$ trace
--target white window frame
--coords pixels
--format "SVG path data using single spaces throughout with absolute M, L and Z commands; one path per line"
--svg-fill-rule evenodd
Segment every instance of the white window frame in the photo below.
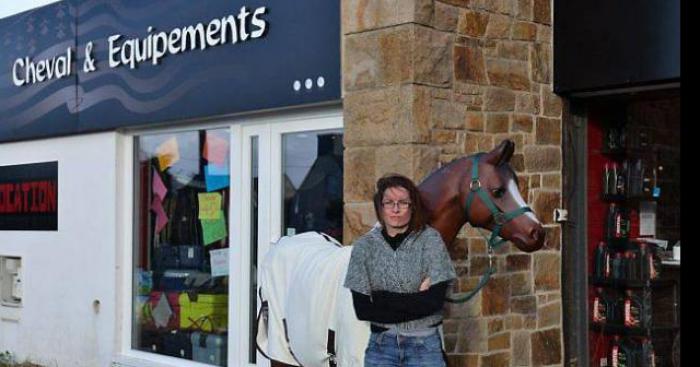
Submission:
M 168 128 L 155 128 L 129 131 L 119 135 L 117 170 L 121 177 L 117 185 L 118 210 L 117 219 L 117 305 L 115 354 L 112 359 L 114 366 L 135 367 L 211 367 L 211 365 L 132 349 L 132 298 L 134 195 L 134 150 L 135 138 L 143 135 L 220 128 L 229 128 L 231 136 L 230 143 L 231 181 L 232 193 L 229 197 L 229 234 L 241 234 L 230 238 L 229 264 L 230 268 L 229 299 L 228 366 L 270 366 L 269 361 L 258 352 L 256 365 L 248 362 L 250 342 L 248 336 L 250 326 L 248 318 L 249 311 L 250 257 L 251 226 L 250 209 L 252 159 L 251 154 L 251 137 L 258 136 L 259 177 L 258 188 L 258 268 L 271 243 L 280 238 L 282 223 L 282 135 L 289 133 L 343 129 L 342 109 L 339 105 L 307 111 L 280 112 L 263 116 L 239 117 L 222 121 Z M 235 251 L 243 248 L 247 251 Z

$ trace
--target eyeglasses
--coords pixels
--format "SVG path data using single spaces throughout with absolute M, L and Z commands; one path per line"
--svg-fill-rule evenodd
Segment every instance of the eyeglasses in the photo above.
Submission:
M 411 206 L 411 202 L 405 201 L 397 201 L 399 202 L 391 201 L 383 201 L 381 204 L 384 210 L 390 210 L 396 208 L 397 208 L 401 210 L 405 210 L 409 208 Z

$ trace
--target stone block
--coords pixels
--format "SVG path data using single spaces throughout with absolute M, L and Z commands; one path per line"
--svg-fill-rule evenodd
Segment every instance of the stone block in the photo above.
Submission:
M 477 45 L 476 47 L 468 45 L 455 45 L 453 49 L 454 65 L 454 72 L 455 80 L 458 81 L 476 84 L 484 85 L 488 83 L 484 59 L 481 49 Z
M 528 21 L 532 21 L 534 19 L 533 8 L 533 0 L 516 0 L 516 15 L 517 19 Z
M 493 351 L 510 349 L 511 345 L 510 340 L 511 342 L 511 335 L 508 331 L 494 336 L 489 337 L 488 344 L 488 348 L 489 352 Z
M 537 42 L 545 43 L 548 44 L 552 44 L 553 42 L 553 38 L 552 27 L 549 25 L 544 25 L 538 24 L 537 27 L 538 28 L 537 35 Z
M 484 117 L 483 113 L 477 112 L 465 111 L 465 129 L 469 131 L 477 131 L 481 132 L 484 131 L 485 124 L 484 123 Z
M 435 169 L 438 165 L 439 147 L 420 145 L 390 145 L 376 148 L 376 156 L 375 177 L 380 177 L 388 173 L 400 173 L 418 182 Z
M 448 354 L 447 358 L 448 360 L 447 365 L 451 367 L 478 367 L 479 358 L 479 354 Z
M 530 331 L 517 331 L 513 333 L 513 347 L 512 351 L 513 365 L 516 366 L 530 366 L 531 335 Z
M 494 335 L 500 333 L 505 330 L 504 329 L 505 323 L 503 319 L 499 318 L 497 318 L 488 321 L 488 329 L 489 335 Z
M 357 238 L 368 231 L 377 222 L 376 214 L 373 205 L 370 201 L 369 203 L 357 203 L 345 204 L 344 209 L 344 224 L 343 241 L 345 245 L 350 244 Z
M 513 297 L 511 300 L 511 312 L 521 314 L 535 314 L 537 310 L 537 302 L 536 297 L 532 296 L 523 296 L 519 297 Z
M 546 189 L 561 189 L 561 174 L 557 173 L 555 174 L 546 174 L 542 176 L 542 187 Z
M 561 303 L 558 302 L 550 304 L 538 308 L 537 313 L 538 325 L 536 326 L 540 329 L 549 327 L 554 326 L 561 326 Z
M 497 47 L 497 56 L 501 58 L 508 59 L 516 60 L 527 61 L 529 56 L 529 46 L 527 43 L 515 41 L 500 41 Z
M 344 34 L 363 32 L 371 30 L 409 23 L 414 23 L 430 25 L 433 11 L 433 0 L 342 0 L 342 25 Z
M 555 209 L 560 207 L 561 195 L 559 191 L 545 191 L 540 189 L 535 192 L 532 208 L 535 213 L 542 223 L 546 225 L 549 224 L 555 224 L 553 216 L 553 213 Z
M 470 254 L 486 254 L 487 252 L 487 246 L 486 241 L 482 238 L 470 238 L 469 241 L 469 250 Z
M 515 5 L 513 0 L 475 0 L 473 7 L 474 8 L 485 10 L 489 12 L 494 13 L 509 15 L 515 15 Z
M 535 94 L 521 93 L 516 96 L 516 106 L 515 111 L 520 113 L 524 113 L 536 115 L 539 114 L 540 109 L 539 104 L 539 96 Z
M 435 145 L 442 145 L 455 144 L 457 141 L 457 133 L 455 130 L 433 129 L 431 131 L 431 143 Z
M 560 171 L 562 167 L 561 147 L 526 146 L 524 150 L 525 164 L 526 169 L 530 172 L 549 172 Z M 535 187 L 531 180 L 531 188 Z M 539 188 L 539 182 L 537 182 L 538 186 Z
M 559 254 L 545 253 L 534 253 L 534 269 L 535 273 L 534 277 L 535 287 L 535 291 L 559 291 L 561 288 L 560 278 L 561 270 L 561 258 Z
M 464 106 L 452 102 L 448 100 L 437 99 L 433 99 L 431 106 L 431 123 L 435 128 L 452 129 L 463 129 L 465 124 L 465 118 L 466 110 Z
M 484 316 L 503 315 L 508 311 L 510 307 L 509 303 L 510 295 L 510 285 L 507 277 L 492 277 L 488 284 L 482 289 L 482 312 Z
M 487 88 L 484 97 L 484 110 L 487 111 L 497 111 L 497 112 L 514 111 L 515 107 L 515 94 L 512 90 L 501 88 Z
M 532 80 L 539 83 L 547 84 L 551 83 L 552 77 L 552 57 L 551 44 L 539 43 L 535 43 L 531 49 L 531 56 L 530 56 L 532 75 Z
M 513 40 L 526 41 L 535 41 L 537 38 L 537 28 L 536 24 L 528 22 L 518 21 L 513 24 L 512 32 L 511 36 Z
M 458 29 L 458 24 L 460 20 L 460 8 L 438 1 L 436 1 L 434 5 L 434 25 L 435 29 L 442 31 L 449 32 L 456 32 Z
M 533 8 L 534 20 L 535 22 L 545 24 L 551 25 L 552 21 L 551 6 L 552 0 L 534 0 Z
M 536 124 L 536 144 L 541 145 L 556 145 L 560 146 L 562 139 L 562 124 L 561 120 L 557 119 L 553 119 L 538 117 Z
M 514 254 L 506 256 L 507 266 L 507 271 L 511 272 L 516 271 L 521 271 L 530 270 L 531 262 L 531 255 L 527 254 Z
M 562 99 L 557 95 L 547 90 L 543 90 L 546 88 L 542 88 L 541 94 L 542 98 L 542 107 L 543 115 L 557 118 L 561 117 L 562 113 Z
M 460 329 L 459 339 L 456 350 L 457 353 L 474 353 L 485 352 L 487 349 L 487 324 L 485 319 L 468 319 L 461 322 Z
M 372 32 L 349 35 L 344 38 L 343 82 L 345 91 L 353 91 L 412 82 L 413 70 L 411 59 L 405 55 L 412 55 L 413 47 L 413 31 L 414 25 L 405 25 Z
M 531 337 L 532 359 L 531 366 L 546 366 L 555 364 L 559 364 L 562 362 L 561 339 L 561 330 L 557 328 L 551 329 L 532 333 Z
M 515 90 L 519 90 L 526 91 L 530 89 L 530 80 L 528 72 L 528 67 L 527 62 L 498 59 L 488 59 L 486 62 L 486 67 L 489 80 L 491 85 L 498 86 Z
M 371 199 L 374 193 L 374 188 L 377 177 L 375 177 L 375 148 L 361 148 L 347 148 L 344 153 L 344 199 L 345 203 L 366 202 Z
M 472 0 L 436 0 L 436 1 L 464 8 L 469 7 L 472 2 Z
M 510 367 L 510 352 L 503 352 L 505 353 L 500 353 L 485 355 L 481 355 L 481 367 Z
M 414 29 L 415 37 L 412 43 L 412 54 L 399 55 L 404 58 L 411 55 L 414 71 L 413 81 L 419 83 L 428 84 L 436 86 L 449 86 L 452 80 L 452 75 L 453 59 L 452 54 L 453 36 L 449 33 L 437 31 L 423 26 L 416 26 Z
M 344 99 L 345 123 L 345 134 L 344 141 L 347 146 L 371 146 L 407 143 L 428 143 L 430 138 L 430 93 L 428 87 L 412 85 L 399 86 L 352 93 L 347 93 Z
M 492 113 L 487 115 L 486 126 L 485 132 L 490 133 L 503 133 L 508 132 L 509 124 L 509 115 L 501 113 Z
M 530 115 L 517 114 L 513 116 L 513 122 L 510 131 L 513 132 L 519 132 L 532 133 L 534 124 L 533 117 Z
M 532 294 L 532 278 L 530 272 L 519 272 L 511 275 L 511 292 L 512 296 L 523 296 Z
M 521 330 L 523 327 L 523 316 L 515 314 L 511 314 L 506 317 L 506 330 Z
M 489 22 L 490 15 L 488 13 L 469 10 L 461 12 L 458 22 L 457 31 L 459 34 L 471 37 L 483 37 L 486 33 Z
M 486 28 L 486 37 L 490 39 L 506 39 L 510 38 L 511 32 L 511 27 L 513 22 L 511 17 L 506 15 L 494 14 L 492 13 L 489 18 L 489 22 Z M 492 1 L 494 0 L 487 0 Z

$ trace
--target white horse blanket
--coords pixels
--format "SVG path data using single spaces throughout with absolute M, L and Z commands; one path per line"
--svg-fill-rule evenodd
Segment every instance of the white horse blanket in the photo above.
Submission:
M 301 365 L 305 367 L 329 367 L 332 357 L 328 352 L 328 330 L 335 331 L 335 361 L 339 367 L 362 367 L 370 330 L 368 322 L 358 320 L 354 312 L 350 290 L 343 287 L 352 248 L 341 244 L 329 237 L 315 232 L 308 232 L 289 237 L 284 237 L 272 246 L 261 263 L 259 289 L 262 300 L 268 304 L 267 322 L 258 323 L 257 343 L 262 352 L 271 359 L 291 365 Z M 287 328 L 285 336 L 285 321 Z

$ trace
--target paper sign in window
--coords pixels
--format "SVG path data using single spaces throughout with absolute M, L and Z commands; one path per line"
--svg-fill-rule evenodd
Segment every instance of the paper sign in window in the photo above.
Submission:
M 213 163 L 219 164 L 221 165 L 225 163 L 227 158 L 229 149 L 229 145 L 227 141 L 215 135 L 216 134 L 207 133 L 206 140 L 203 149 L 203 156 L 208 162 Z
M 210 256 L 211 270 L 211 277 L 225 276 L 229 274 L 229 265 L 228 248 L 223 248 L 225 249 L 212 250 L 209 252 Z
M 215 193 L 198 193 L 199 209 L 199 214 L 198 218 L 204 220 L 209 220 L 220 219 L 222 216 L 221 203 L 222 205 L 222 197 L 220 193 L 213 192 Z
M 228 167 L 228 165 L 221 165 L 211 164 L 204 167 L 206 187 L 207 191 L 209 192 L 225 188 L 229 186 L 230 178 Z
M 154 197 L 151 206 L 151 210 L 153 210 L 156 215 L 156 224 L 155 229 L 156 233 L 160 233 L 160 231 L 164 228 L 168 221 L 168 217 L 163 208 L 162 203 L 158 197 Z
M 159 164 L 160 171 L 163 171 L 177 162 L 180 158 L 179 149 L 176 137 L 174 137 L 169 139 L 163 143 L 157 148 L 156 152 Z
M 154 168 L 153 173 L 152 186 L 153 194 L 158 197 L 159 197 L 161 201 L 164 199 L 167 192 L 168 191 L 161 178 L 157 171 Z
M 224 217 L 223 212 L 221 212 L 218 219 L 202 219 L 200 220 L 203 232 L 203 242 L 205 246 L 217 241 L 224 239 L 227 235 L 226 223 Z

